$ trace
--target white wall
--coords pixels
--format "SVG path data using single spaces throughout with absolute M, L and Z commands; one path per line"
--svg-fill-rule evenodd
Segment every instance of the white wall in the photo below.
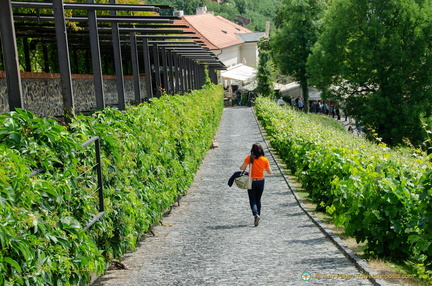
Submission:
M 246 65 L 252 67 L 257 68 L 258 64 L 258 50 L 257 43 L 246 43 L 241 46 L 241 57 L 240 62 L 242 62 L 243 58 L 246 60 Z
M 258 50 L 257 43 L 243 43 L 245 44 L 230 47 L 223 49 L 221 55 L 219 50 L 213 51 L 224 64 L 228 67 L 230 67 L 240 63 L 243 63 L 243 59 L 245 59 L 246 63 L 245 65 L 257 68 L 258 64 Z
M 239 63 L 241 63 L 242 58 L 241 57 L 240 45 L 236 45 L 238 46 L 227 47 L 229 48 L 222 49 L 222 53 L 220 54 L 217 52 L 215 52 L 216 55 L 219 54 L 218 57 L 226 66 L 227 68 L 231 66 L 233 66 Z

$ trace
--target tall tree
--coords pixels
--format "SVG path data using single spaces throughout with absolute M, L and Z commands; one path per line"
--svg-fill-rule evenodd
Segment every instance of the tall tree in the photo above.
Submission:
M 345 102 L 346 111 L 361 124 L 378 134 L 384 142 L 393 145 L 401 144 L 405 137 L 415 144 L 423 141 L 421 118 L 430 116 L 432 111 L 432 24 L 430 20 L 432 0 L 404 0 L 382 1 L 347 0 L 335 0 L 325 19 L 325 30 L 318 41 L 308 62 L 308 70 L 314 84 L 325 91 L 326 96 Z
M 309 96 L 308 92 L 309 82 L 309 78 L 306 71 L 306 65 L 307 59 L 311 53 L 312 48 L 319 36 L 320 22 L 326 6 L 324 1 L 316 0 L 285 0 L 276 17 L 275 24 L 277 29 L 275 33 L 271 38 L 272 51 L 275 62 L 278 67 L 283 74 L 291 76 L 300 83 L 304 98 L 306 113 L 308 110 L 308 100 Z
M 264 96 L 273 97 L 274 93 L 273 83 L 275 75 L 273 64 L 270 53 L 270 47 L 268 39 L 266 38 L 260 40 L 258 44 L 259 48 L 259 62 L 257 76 L 257 88 L 254 90 Z

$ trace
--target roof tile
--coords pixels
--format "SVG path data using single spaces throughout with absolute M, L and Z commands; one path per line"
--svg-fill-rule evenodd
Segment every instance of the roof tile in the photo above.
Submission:
M 184 29 L 187 31 L 191 31 L 196 32 L 196 36 L 201 37 L 207 47 L 212 50 L 221 49 L 232 46 L 238 45 L 244 42 L 236 36 L 236 34 L 247 33 L 252 33 L 252 31 L 226 19 L 220 16 L 216 16 L 210 13 L 202 13 L 204 14 L 192 15 L 184 15 L 181 20 L 177 20 L 173 23 L 176 25 L 187 25 L 191 28 Z

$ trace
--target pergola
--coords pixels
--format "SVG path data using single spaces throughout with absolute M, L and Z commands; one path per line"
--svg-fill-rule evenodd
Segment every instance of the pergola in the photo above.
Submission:
M 0 0 L 0 32 L 7 82 L 9 106 L 11 111 L 23 107 L 20 73 L 16 40 L 18 38 L 28 38 L 45 43 L 52 42 L 57 43 L 58 58 L 65 115 L 73 115 L 74 105 L 69 48 L 91 51 L 91 57 L 97 109 L 105 108 L 102 74 L 101 53 L 113 53 L 119 109 L 125 109 L 125 98 L 122 59 L 127 58 L 131 60 L 136 102 L 141 102 L 140 87 L 140 67 L 144 67 L 146 82 L 146 92 L 149 97 L 160 96 L 163 88 L 168 94 L 181 93 L 200 88 L 204 83 L 205 78 L 204 67 L 208 67 L 210 77 L 213 82 L 217 82 L 216 70 L 226 69 L 224 64 L 195 37 L 184 31 L 187 26 L 172 25 L 173 21 L 180 17 L 168 16 L 128 16 L 116 15 L 120 11 L 150 11 L 157 12 L 161 9 L 173 9 L 173 7 L 164 5 L 134 5 L 116 4 L 116 0 L 110 0 L 110 4 L 95 4 L 93 0 L 87 0 L 87 3 L 66 3 L 61 0 L 52 0 L 52 2 L 28 2 Z M 52 9 L 53 13 L 49 15 L 37 12 L 32 14 L 21 14 L 13 13 L 12 7 L 19 7 L 39 9 Z M 74 23 L 79 29 L 72 29 L 65 24 L 69 22 Z M 110 15 L 98 15 L 98 11 L 110 11 Z M 72 10 L 72 15 L 66 16 L 65 10 Z M 85 15 L 76 14 L 76 11 L 86 11 Z

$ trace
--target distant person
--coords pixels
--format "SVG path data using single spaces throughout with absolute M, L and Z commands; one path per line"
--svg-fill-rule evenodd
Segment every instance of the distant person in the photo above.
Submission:
M 252 145 L 251 154 L 245 158 L 243 164 L 240 166 L 240 170 L 245 170 L 249 165 L 249 169 L 253 181 L 252 185 L 252 189 L 248 190 L 248 194 L 250 206 L 254 217 L 254 225 L 257 226 L 259 225 L 261 213 L 261 199 L 264 189 L 264 172 L 265 170 L 268 174 L 272 174 L 269 161 L 264 155 L 264 151 L 262 146 L 259 142 Z M 251 167 L 253 171 L 250 171 Z
M 313 101 L 311 105 L 312 109 L 313 114 L 314 113 L 317 113 L 318 107 L 318 103 L 317 101 Z
M 324 102 L 323 107 L 324 113 L 325 115 L 329 115 L 329 107 L 327 103 L 328 102 Z
M 251 90 L 248 94 L 248 105 L 249 107 L 253 105 L 252 104 L 255 99 L 255 95 Z
M 291 105 L 294 110 L 297 106 L 297 103 L 294 98 L 291 98 Z
M 241 92 L 238 90 L 237 89 L 236 96 L 238 105 L 241 106 L 242 96 Z
M 321 114 L 323 110 L 323 104 L 320 100 L 318 103 L 318 113 Z
M 299 99 L 297 105 L 299 110 L 302 111 L 304 107 L 304 103 L 303 98 L 301 99 Z
M 284 106 L 285 104 L 285 102 L 281 96 L 277 102 L 279 106 Z

